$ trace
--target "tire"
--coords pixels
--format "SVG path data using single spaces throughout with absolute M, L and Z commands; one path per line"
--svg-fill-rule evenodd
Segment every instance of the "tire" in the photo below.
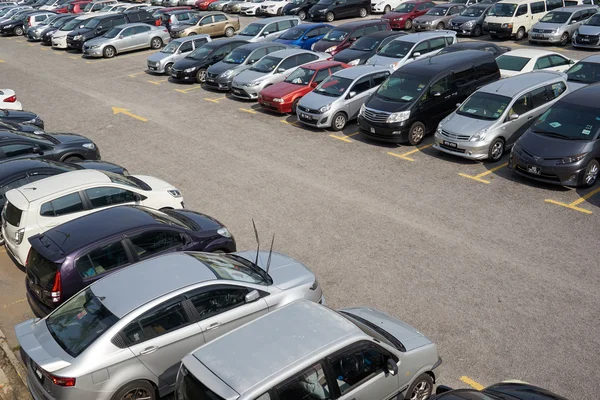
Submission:
M 170 76 L 172 71 L 173 63 L 169 63 L 165 65 L 165 75 L 166 75 Z
M 477 25 L 473 28 L 472 35 L 473 37 L 477 37 L 481 36 L 482 32 L 482 28 L 478 25 Z
M 196 79 L 198 83 L 204 83 L 205 81 L 207 68 L 200 68 L 196 74 Z
M 441 23 L 440 21 L 436 27 L 437 30 L 443 30 L 445 27 L 444 23 Z
M 585 169 L 582 186 L 586 188 L 590 188 L 595 184 L 597 180 L 600 167 L 600 163 L 596 160 L 592 160 Z
M 361 18 L 365 18 L 368 14 L 367 10 L 365 8 L 361 8 L 359 11 L 359 17 Z
M 411 127 L 409 131 L 408 140 L 411 145 L 415 146 L 419 144 L 423 141 L 424 138 L 426 133 L 426 129 L 424 124 L 420 122 L 416 122 L 411 125 Z
M 565 32 L 561 37 L 559 44 L 560 46 L 564 46 L 563 47 L 567 45 L 569 41 L 569 37 L 568 33 Z
M 112 58 L 116 55 L 116 51 L 114 47 L 110 46 L 108 46 L 104 48 L 103 53 L 103 57 L 106 58 Z
M 112 398 L 112 400 L 125 400 L 142 398 L 152 400 L 157 400 L 156 392 L 153 386 L 147 381 L 137 380 L 139 381 L 134 381 L 127 384 L 120 389 L 115 394 Z
M 347 118 L 345 114 L 342 112 L 337 112 L 332 119 L 332 123 L 331 128 L 334 131 L 340 131 L 345 127 L 347 122 Z
M 391 12 L 391 7 L 390 5 L 386 5 L 384 9 L 384 14 L 386 14 L 390 12 Z
M 522 40 L 525 36 L 525 29 L 524 27 L 520 27 L 515 35 L 515 41 L 518 41 Z
M 408 19 L 405 21 L 405 25 L 404 29 L 407 30 L 411 30 L 412 28 L 412 20 L 410 19 Z
M 232 27 L 227 27 L 224 33 L 226 37 L 232 37 L 235 33 L 235 29 Z
M 153 50 L 159 49 L 162 47 L 163 43 L 162 39 L 158 37 L 154 37 L 151 41 L 150 45 L 151 49 L 155 49 Z
M 61 162 L 69 163 L 81 161 L 83 160 L 83 158 L 78 156 L 68 156 Z
M 279 8 L 277 11 L 277 15 L 280 16 L 281 16 L 283 12 L 283 8 Z
M 14 28 L 14 31 L 13 31 L 16 36 L 22 36 L 23 34 L 23 28 L 19 26 L 18 26 Z
M 298 16 L 301 20 L 305 20 L 306 18 L 306 12 L 301 10 L 300 12 L 299 10 Z
M 164 208 L 160 208 L 159 211 L 163 212 L 171 210 L 173 210 L 173 208 L 171 207 L 162 207 Z
M 295 99 L 292 104 L 291 108 L 292 114 L 297 114 L 297 106 L 299 102 L 299 99 Z
M 426 373 L 419 376 L 408 389 L 406 399 L 409 400 L 426 400 L 431 396 L 433 388 L 433 378 L 428 374 Z
M 496 162 L 500 160 L 504 154 L 505 146 L 504 140 L 500 138 L 496 138 L 491 144 L 489 148 L 487 161 L 490 162 Z
M 190 36 L 194 36 L 197 34 L 195 32 L 191 32 L 187 35 Z
M 326 14 L 326 18 L 327 22 L 333 22 L 335 18 L 334 14 L 331 12 L 329 12 Z

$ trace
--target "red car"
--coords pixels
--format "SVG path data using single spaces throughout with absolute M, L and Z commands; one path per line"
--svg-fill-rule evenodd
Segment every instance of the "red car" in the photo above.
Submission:
M 77 14 L 82 13 L 86 5 L 90 3 L 92 1 L 87 0 L 85 1 L 77 1 L 66 4 L 63 6 L 55 10 L 56 13 L 70 13 Z
M 152 14 L 152 15 L 155 19 L 155 25 L 157 26 L 161 26 L 162 24 L 162 15 L 169 12 L 181 10 L 189 10 L 192 8 L 188 6 L 178 6 L 176 7 L 168 7 L 155 10 Z
M 206 11 L 207 10 L 209 5 L 218 0 L 197 0 L 195 3 L 195 8 Z
M 273 85 L 265 88 L 259 93 L 258 100 L 259 104 L 263 107 L 281 114 L 288 113 L 295 113 L 297 104 L 301 97 L 313 90 L 318 84 L 332 74 L 342 69 L 350 67 L 349 65 L 340 62 L 327 60 L 310 63 L 298 68 L 288 76 L 285 81 Z
M 392 29 L 403 29 L 410 30 L 412 27 L 412 21 L 417 17 L 425 14 L 428 10 L 436 5 L 433 1 L 425 0 L 408 0 L 403 2 L 395 9 L 391 12 L 384 14 L 381 18 L 389 21 Z

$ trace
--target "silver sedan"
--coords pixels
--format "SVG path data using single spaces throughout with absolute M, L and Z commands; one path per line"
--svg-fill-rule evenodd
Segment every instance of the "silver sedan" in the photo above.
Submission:
M 153 26 L 143 23 L 132 23 L 117 26 L 108 31 L 104 36 L 87 41 L 83 47 L 83 55 L 90 57 L 100 57 L 111 58 L 120 53 L 146 48 L 159 49 L 170 40 L 170 35 L 166 28 Z

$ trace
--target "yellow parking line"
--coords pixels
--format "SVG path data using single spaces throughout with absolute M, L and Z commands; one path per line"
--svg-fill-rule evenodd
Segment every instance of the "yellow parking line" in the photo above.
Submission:
M 558 205 L 577 211 L 587 214 L 592 214 L 592 211 L 578 207 L 578 205 L 595 195 L 595 194 L 600 193 L 600 188 L 597 188 L 569 204 L 557 201 L 550 199 L 546 199 L 545 202 Z
M 112 58 L 104 58 L 92 61 L 86 61 L 87 64 L 91 64 L 96 63 L 109 61 L 122 59 L 124 58 L 140 56 L 144 55 L 148 55 L 155 52 L 151 51 L 148 51 L 146 52 L 129 54 L 121 55 L 117 55 L 116 57 Z
M 168 81 L 170 79 L 166 78 L 164 79 L 151 81 L 150 79 L 148 82 L 155 85 L 160 85 L 160 84 Z
M 48 51 L 49 49 L 48 48 L 40 47 L 40 50 L 43 51 Z
M 3 305 L 3 308 L 7 308 L 17 304 L 23 303 L 27 301 L 27 299 L 22 299 L 18 300 L 7 305 Z
M 129 77 L 134 77 L 138 75 L 146 73 L 143 71 L 141 72 L 136 73 L 132 74 L 129 74 Z
M 251 109 L 239 108 L 239 110 L 249 113 L 254 114 L 258 113 L 257 112 Z
M 22 40 L 15 40 L 20 43 L 24 43 L 26 41 Z
M 462 173 L 460 173 L 457 175 L 467 178 L 483 183 L 488 184 L 491 182 L 489 181 L 481 178 L 509 165 L 507 164 L 509 163 L 504 163 L 487 171 L 480 174 L 474 176 Z
M 349 138 L 359 134 L 359 132 L 357 132 L 347 135 L 339 136 L 332 134 L 328 135 L 331 137 L 348 143 L 352 143 L 352 142 Z
M 215 103 L 219 103 L 219 101 L 224 99 L 228 97 L 224 96 L 222 97 L 217 98 L 213 99 L 209 98 L 204 98 L 204 100 Z
M 484 389 L 484 386 L 477 382 L 466 376 L 459 377 L 461 378 L 459 379 L 464 383 L 465 383 L 475 389 L 480 391 L 480 390 Z
M 401 154 L 394 153 L 392 152 L 388 152 L 388 154 L 405 160 L 413 162 L 416 161 L 412 158 L 408 157 L 407 156 L 415 153 L 432 146 L 434 144 L 430 144 L 419 147 L 415 148 L 415 149 L 405 153 Z
M 70 59 L 76 60 L 81 59 L 75 56 L 69 56 Z
M 4 63 L 5 61 L 4 60 L 0 60 L 0 63 Z
M 290 122 L 284 120 L 280 120 L 280 122 L 286 124 L 296 127 L 302 127 L 302 126 L 298 121 Z
M 31 47 L 35 46 L 35 44 L 28 44 L 28 46 L 32 46 Z
M 185 89 L 174 89 L 175 91 L 186 94 L 190 91 L 202 88 L 201 85 L 197 85 L 199 86 L 195 86 Z

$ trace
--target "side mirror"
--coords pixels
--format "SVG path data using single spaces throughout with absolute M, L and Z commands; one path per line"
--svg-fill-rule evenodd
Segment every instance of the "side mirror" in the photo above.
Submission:
M 125 37 L 123 35 L 119 35 L 118 39 L 122 39 Z
M 252 60 L 248 60 L 247 64 L 250 65 L 254 64 L 254 63 L 259 60 L 256 59 L 250 59 Z
M 521 116 L 518 114 L 514 113 L 509 115 L 509 121 L 512 121 L 517 119 Z
M 252 291 L 248 293 L 245 297 L 245 302 L 248 303 L 258 300 L 260 297 L 260 295 L 257 290 L 252 290 Z
M 142 200 L 142 196 L 140 194 L 136 193 L 134 193 L 134 199 L 136 203 L 141 202 Z
M 398 366 L 394 360 L 390 358 L 390 359 L 387 360 L 386 364 L 386 368 L 390 375 L 395 376 L 397 375 L 398 371 Z
M 574 60 L 569 60 L 569 64 L 574 64 L 575 63 Z
M 191 239 L 190 238 L 187 234 L 181 233 L 180 236 L 184 245 L 188 245 L 192 243 Z
M 412 57 L 415 58 L 420 56 L 421 54 L 420 52 L 416 52 L 412 54 Z
M 456 108 L 459 108 L 460 107 L 462 103 L 456 103 Z
M 432 95 L 434 97 L 440 97 L 441 95 L 441 93 L 439 92 L 433 92 Z
M 262 32 L 260 36 L 265 37 L 271 33 L 268 32 Z
M 348 96 L 349 100 L 350 99 L 356 96 L 357 93 L 355 91 L 351 91 Z
M 44 153 L 40 147 L 36 146 L 31 149 L 31 153 L 36 154 L 43 155 Z
M 436 390 L 435 394 L 437 395 L 448 392 L 454 389 L 448 386 L 442 385 L 438 385 L 436 389 Z
M 276 72 L 278 73 L 282 73 L 286 71 L 286 69 L 284 68 L 278 68 Z

